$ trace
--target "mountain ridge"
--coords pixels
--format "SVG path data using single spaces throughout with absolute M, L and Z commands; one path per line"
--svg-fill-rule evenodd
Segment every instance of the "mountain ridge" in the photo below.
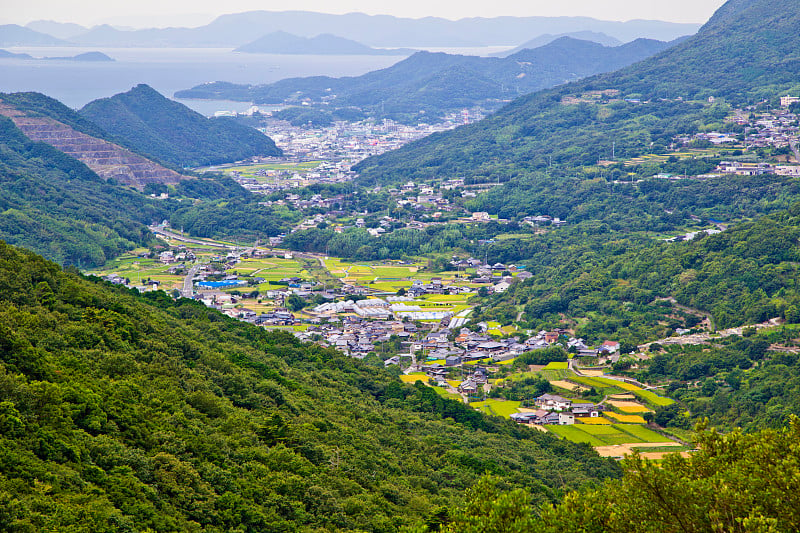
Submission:
M 610 156 L 612 141 L 620 152 L 631 156 L 646 153 L 650 143 L 670 144 L 670 132 L 678 123 L 693 124 L 711 104 L 708 99 L 722 99 L 732 105 L 760 102 L 766 98 L 776 100 L 780 93 L 800 92 L 796 77 L 800 64 L 794 36 L 800 32 L 800 7 L 789 0 L 743 2 L 731 0 L 721 8 L 697 34 L 649 58 L 614 72 L 601 74 L 521 97 L 482 122 L 413 143 L 395 152 L 364 161 L 356 167 L 364 180 L 395 180 L 403 173 L 406 178 L 418 178 L 420 174 L 432 175 L 513 173 L 521 169 L 545 168 L 552 162 L 562 165 L 585 165 Z M 581 100 L 581 94 L 607 90 L 618 91 L 622 101 L 601 105 Z M 640 120 L 663 121 L 664 126 L 653 129 L 639 126 Z M 564 105 L 570 98 L 583 104 Z
M 175 28 L 122 31 L 107 25 L 96 26 L 81 34 L 70 38 L 70 42 L 83 45 L 128 46 L 240 46 L 255 40 L 272 31 L 284 31 L 305 37 L 331 32 L 331 28 L 336 28 L 336 34 L 373 47 L 441 47 L 503 45 L 515 46 L 538 34 L 583 31 L 603 32 L 623 42 L 642 37 L 664 40 L 670 40 L 696 31 L 700 24 L 682 24 L 648 20 L 636 20 L 624 22 L 598 20 L 587 17 L 522 17 L 466 18 L 455 21 L 433 17 L 417 19 L 358 13 L 339 15 L 301 11 L 250 11 L 220 16 L 209 24 L 195 28 Z
M 276 156 L 282 153 L 270 138 L 254 129 L 226 119 L 209 119 L 179 103 L 168 99 L 147 85 L 141 84 L 126 92 L 88 103 L 77 113 L 116 137 L 126 139 L 128 144 L 136 150 L 179 167 L 187 167 L 236 161 L 254 156 Z
M 406 115 L 408 120 L 422 120 L 420 110 L 427 116 L 438 116 L 445 112 L 480 105 L 491 108 L 497 107 L 502 100 L 606 69 L 614 69 L 670 47 L 672 43 L 640 39 L 614 48 L 567 37 L 562 37 L 542 47 L 532 50 L 524 50 L 506 58 L 487 58 L 421 51 L 387 68 L 355 77 L 334 78 L 326 77 L 291 78 L 262 86 L 245 86 L 221 82 L 206 84 L 174 93 L 179 98 L 217 98 L 250 101 L 257 103 L 282 103 L 291 98 L 306 98 L 318 103 L 325 99 L 327 108 L 357 106 L 370 113 L 395 118 Z

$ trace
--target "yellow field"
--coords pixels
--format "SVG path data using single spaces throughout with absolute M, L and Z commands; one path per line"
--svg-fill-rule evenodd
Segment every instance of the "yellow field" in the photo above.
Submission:
M 606 378 L 595 378 L 599 381 L 608 385 L 612 386 L 628 391 L 632 391 L 641 390 L 641 388 L 635 385 L 619 380 L 610 379 Z
M 400 376 L 401 381 L 405 383 L 413 383 L 418 381 L 427 382 L 428 378 L 426 374 L 422 373 L 414 373 Z
M 652 412 L 652 410 L 643 405 L 636 402 L 630 401 L 609 400 L 610 401 L 606 402 L 613 406 L 626 413 L 637 413 Z
M 584 418 L 576 418 L 576 422 L 589 425 L 611 425 L 612 423 L 611 421 L 603 417 L 588 417 Z
M 645 424 L 646 422 L 642 416 L 636 415 L 625 415 L 619 414 L 612 412 L 606 412 L 605 415 L 611 417 L 617 422 L 624 423 L 641 424 Z
M 559 380 L 557 381 L 551 381 L 550 383 L 555 386 L 561 388 L 572 391 L 582 392 L 590 389 L 589 388 L 579 385 L 566 381 Z

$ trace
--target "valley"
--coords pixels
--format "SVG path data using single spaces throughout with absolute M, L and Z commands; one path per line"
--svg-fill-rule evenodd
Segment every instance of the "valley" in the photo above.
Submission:
M 800 157 L 800 89 L 796 51 L 800 12 L 794 0 L 727 0 L 695 34 L 691 25 L 648 21 L 611 22 L 582 17 L 399 18 L 387 15 L 255 12 L 224 15 L 201 27 L 130 29 L 39 21 L 24 27 L 0 24 L 0 46 L 119 45 L 121 51 L 151 41 L 164 50 L 163 69 L 172 69 L 166 46 L 191 46 L 209 76 L 188 78 L 182 96 L 247 102 L 238 111 L 200 114 L 143 82 L 73 108 L 41 92 L 0 93 L 0 531 L 171 532 L 573 533 L 791 532 L 800 529 Z M 257 73 L 272 55 L 293 56 L 301 69 L 310 51 L 330 59 L 310 77 Z M 421 50 L 434 41 L 498 51 L 489 58 Z M 368 53 L 379 69 L 348 76 L 336 67 Z M 246 68 L 214 71 L 212 60 L 228 55 L 253 59 L 230 61 Z M 35 65 L 83 72 L 88 66 L 55 58 Z M 97 72 L 110 72 L 125 59 L 96 63 Z M 29 62 L 13 50 L 0 66 Z M 223 46 L 205 55 L 196 47 Z

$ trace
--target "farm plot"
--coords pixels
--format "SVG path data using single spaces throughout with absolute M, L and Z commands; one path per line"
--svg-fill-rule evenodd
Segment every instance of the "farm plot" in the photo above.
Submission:
M 518 401 L 506 401 L 493 399 L 480 402 L 471 403 L 470 406 L 490 415 L 501 416 L 509 419 L 511 414 L 519 412 L 518 409 L 521 405 L 522 402 Z
M 613 426 L 637 438 L 643 442 L 657 443 L 672 442 L 669 438 L 663 436 L 641 425 L 633 424 L 616 424 Z
M 589 425 L 609 425 L 613 423 L 606 418 L 602 417 L 583 417 L 581 418 L 576 418 L 576 423 L 584 424 Z
M 672 404 L 675 402 L 672 399 L 660 396 L 650 391 L 640 389 L 633 391 L 634 394 L 646 402 L 658 406 L 667 406 Z
M 641 404 L 634 401 L 630 401 L 610 400 L 606 403 L 625 413 L 639 413 L 652 412 L 652 410 Z
M 593 446 L 603 446 L 605 443 L 596 437 L 584 431 L 579 426 L 569 425 L 561 426 L 554 425 L 550 426 L 545 426 L 547 430 L 572 442 L 581 443 L 587 443 Z
M 581 424 L 569 426 L 547 426 L 547 430 L 562 436 L 573 442 L 587 442 L 595 446 L 603 446 L 652 442 L 659 443 L 672 442 L 666 438 L 642 426 L 633 424 Z
M 550 381 L 551 385 L 570 391 L 577 392 L 581 392 L 589 390 L 587 387 L 573 383 L 569 381 L 559 380 Z
M 616 422 L 636 424 L 645 424 L 646 422 L 642 416 L 638 415 L 630 415 L 620 414 L 613 412 L 605 412 L 606 416 L 613 418 Z

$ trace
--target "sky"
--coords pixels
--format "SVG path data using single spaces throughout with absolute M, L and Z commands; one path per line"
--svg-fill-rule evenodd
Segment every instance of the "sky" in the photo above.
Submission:
M 606 20 L 652 19 L 679 22 L 705 22 L 725 0 L 557 0 L 419 0 L 293 0 L 290 4 L 284 1 L 268 0 L 139 0 L 0 0 L 0 23 L 26 24 L 31 21 L 43 19 L 77 23 L 87 26 L 102 23 L 110 23 L 135 27 L 198 26 L 209 22 L 221 14 L 255 10 L 281 11 L 290 9 L 334 13 L 359 12 L 417 18 L 432 16 L 454 19 L 470 17 L 519 16 L 586 16 Z

